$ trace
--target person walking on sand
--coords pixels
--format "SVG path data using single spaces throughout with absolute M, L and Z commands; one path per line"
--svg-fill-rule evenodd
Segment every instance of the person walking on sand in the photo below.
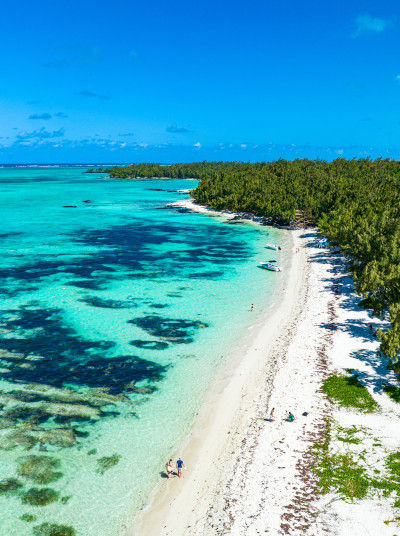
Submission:
M 269 416 L 269 420 L 272 421 L 274 420 L 274 412 L 275 408 L 272 408 L 272 409 Z
M 171 478 L 173 474 L 173 463 L 171 458 L 166 464 L 166 468 L 167 478 Z
M 176 463 L 176 466 L 179 479 L 180 478 L 182 477 L 182 469 L 185 467 L 183 462 L 181 458 L 179 458 Z
M 251 306 L 250 310 L 253 311 L 254 310 L 254 306 L 252 303 Z

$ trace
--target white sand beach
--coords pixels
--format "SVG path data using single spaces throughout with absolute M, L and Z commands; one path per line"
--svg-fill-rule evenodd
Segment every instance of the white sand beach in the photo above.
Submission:
M 375 355 L 379 340 L 367 329 L 370 322 L 376 330 L 380 322 L 360 308 L 343 257 L 326 249 L 316 249 L 316 230 L 287 231 L 292 241 L 289 264 L 280 298 L 273 311 L 268 313 L 218 375 L 185 446 L 177 453 L 185 462 L 184 478 L 162 479 L 134 526 L 128 532 L 128 536 L 203 536 L 224 535 L 241 536 L 290 534 L 315 536 L 325 534 L 361 536 L 370 535 L 394 536 L 396 530 L 391 521 L 395 516 L 389 498 L 364 499 L 356 503 L 349 503 L 330 494 L 322 496 L 316 493 L 316 478 L 311 467 L 313 459 L 309 448 L 326 433 L 326 418 L 332 419 L 332 426 L 358 426 L 365 432 L 362 446 L 376 463 L 400 444 L 400 427 L 393 426 L 393 420 L 400 417 L 399 406 L 381 390 L 383 380 L 395 382 L 384 363 Z M 329 402 L 320 387 L 327 376 L 347 368 L 355 369 L 380 406 L 379 413 L 364 414 L 338 408 Z M 208 211 L 188 199 L 177 203 L 181 208 Z M 297 417 L 293 423 L 284 420 L 289 409 Z M 332 439 L 332 445 L 340 450 L 349 446 Z M 276 409 L 274 421 L 267 420 L 272 407 Z M 223 217 L 233 217 L 230 213 L 219 214 Z

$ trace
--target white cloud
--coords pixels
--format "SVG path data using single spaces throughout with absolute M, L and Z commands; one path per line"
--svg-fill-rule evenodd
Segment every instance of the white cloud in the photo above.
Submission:
M 201 147 L 201 143 L 199 142 L 197 142 L 193 144 L 193 146 L 200 149 Z
M 247 148 L 247 144 L 242 143 L 241 145 L 240 143 L 240 147 L 243 149 Z
M 381 33 L 392 25 L 392 21 L 388 19 L 384 19 L 372 16 L 367 14 L 357 16 L 355 23 L 355 29 L 351 36 L 354 38 L 364 34 L 368 34 Z

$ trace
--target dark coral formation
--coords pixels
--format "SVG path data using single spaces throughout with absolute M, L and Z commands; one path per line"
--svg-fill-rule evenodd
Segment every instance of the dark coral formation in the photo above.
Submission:
M 20 520 L 27 522 L 31 522 L 36 521 L 37 517 L 36 515 L 26 513 L 21 516 L 20 515 Z
M 0 482 L 0 495 L 4 495 L 8 496 L 18 494 L 21 490 L 23 487 L 23 483 L 14 478 L 8 478 L 10 479 L 5 479 L 1 481 Z
M 9 382 L 10 390 L 0 390 L 0 427 L 10 431 L 1 437 L 0 448 L 8 449 L 20 445 L 29 450 L 37 444 L 45 451 L 47 444 L 63 448 L 71 446 L 88 435 L 88 431 L 82 428 L 102 418 L 111 418 L 120 414 L 121 407 L 133 404 L 130 396 L 140 394 L 140 389 L 147 389 L 146 393 L 153 392 L 155 384 L 165 372 L 165 367 L 134 355 L 112 356 L 107 354 L 115 344 L 108 341 L 88 341 L 80 337 L 70 328 L 63 323 L 59 310 L 41 309 L 36 304 L 3 312 L 0 317 L 2 330 L 0 334 L 0 364 L 3 378 Z
M 30 480 L 31 480 L 37 484 L 45 485 L 60 479 L 64 474 L 55 470 L 60 468 L 60 462 L 58 459 L 48 456 L 42 456 L 30 455 L 20 459 L 17 471 L 18 475 Z
M 120 309 L 133 308 L 138 307 L 137 300 L 120 300 L 106 299 L 96 296 L 87 296 L 89 297 L 82 298 L 81 301 L 93 307 L 103 308 L 110 309 Z
M 74 528 L 69 526 L 46 522 L 36 526 L 33 529 L 33 535 L 36 536 L 76 536 L 76 532 Z
M 107 457 L 103 457 L 97 460 L 98 466 L 97 470 L 96 471 L 101 474 L 104 474 L 105 471 L 111 468 L 117 464 L 118 464 L 121 458 L 121 455 L 115 453 L 111 456 Z
M 13 382 L 32 382 L 49 385 L 53 387 L 63 387 L 71 385 L 108 389 L 111 394 L 123 393 L 129 381 L 153 381 L 159 378 L 165 368 L 154 363 L 133 355 L 109 357 L 107 351 L 115 344 L 108 341 L 88 341 L 81 338 L 72 330 L 63 324 L 59 310 L 21 308 L 7 312 L 16 316 L 10 319 L 4 318 L 2 326 L 8 330 L 15 332 L 16 336 L 0 337 L 0 346 L 8 352 L 1 361 L 4 366 L 9 368 L 3 372 L 3 378 Z M 26 334 L 25 338 L 20 336 Z
M 129 322 L 139 327 L 151 335 L 177 344 L 187 344 L 193 342 L 193 334 L 196 329 L 207 327 L 208 324 L 195 320 L 189 320 L 163 317 L 155 314 L 144 316 L 130 320 Z
M 46 278 L 56 275 L 62 283 L 85 289 L 102 290 L 109 285 L 110 280 L 123 277 L 138 278 L 181 277 L 183 272 L 189 277 L 207 278 L 221 278 L 223 271 L 207 272 L 210 260 L 214 264 L 226 265 L 231 262 L 246 258 L 251 254 L 245 241 L 240 239 L 240 234 L 246 235 L 246 229 L 236 230 L 223 226 L 194 225 L 190 228 L 186 222 L 184 230 L 180 223 L 170 224 L 153 222 L 149 225 L 141 220 L 133 218 L 129 225 L 118 225 L 105 229 L 95 229 L 71 235 L 70 239 L 81 245 L 100 248 L 95 255 L 83 255 L 72 260 L 61 257 L 45 259 L 30 259 L 24 263 L 0 269 L 0 280 L 5 281 L 0 292 L 13 294 L 31 289 Z M 170 248 L 160 251 L 157 245 L 166 243 L 179 245 L 176 249 Z
M 129 343 L 133 346 L 143 349 L 159 350 L 163 350 L 169 347 L 168 343 L 160 341 L 149 341 L 137 340 L 133 340 Z
M 45 506 L 50 503 L 58 500 L 59 492 L 56 491 L 50 488 L 31 488 L 21 496 L 21 499 L 24 504 L 29 504 L 35 506 Z

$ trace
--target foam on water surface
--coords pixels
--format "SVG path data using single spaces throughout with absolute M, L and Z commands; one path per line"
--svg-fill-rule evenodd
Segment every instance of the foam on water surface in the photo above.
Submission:
M 266 242 L 279 243 L 283 238 L 277 230 L 238 224 L 233 226 L 206 215 L 178 212 L 165 206 L 183 196 L 173 191 L 194 187 L 196 182 L 177 180 L 110 180 L 101 175 L 88 175 L 80 168 L 0 169 L 0 210 L 2 214 L 0 284 L 1 301 L 0 322 L 0 449 L 0 536 L 23 536 L 49 531 L 49 523 L 70 527 L 80 536 L 118 536 L 143 504 L 162 473 L 165 461 L 185 440 L 207 390 L 232 347 L 240 342 L 271 300 L 277 275 L 257 269 L 258 262 L 278 258 L 278 253 L 264 249 Z M 255 312 L 250 312 L 250 303 L 255 303 Z

